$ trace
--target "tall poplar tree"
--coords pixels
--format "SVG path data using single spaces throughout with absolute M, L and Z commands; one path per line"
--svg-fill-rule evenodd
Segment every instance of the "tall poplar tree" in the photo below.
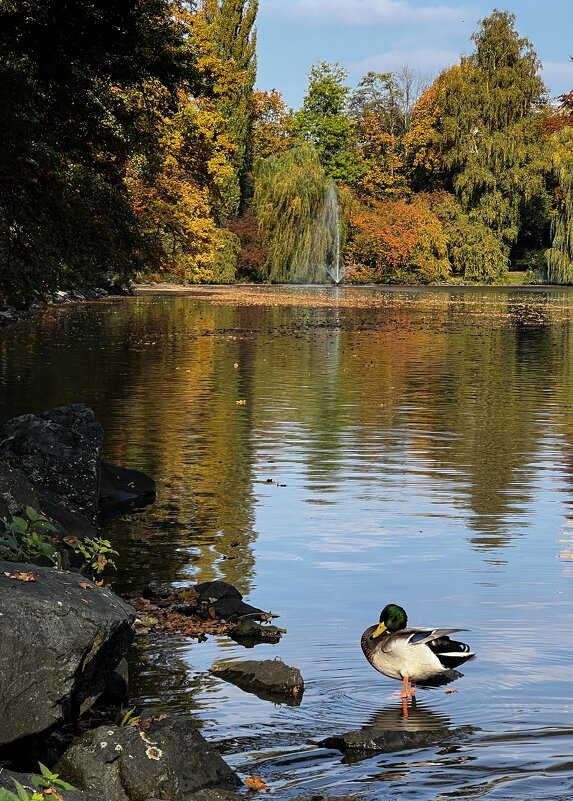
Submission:
M 228 134 L 234 144 L 233 175 L 229 180 L 224 203 L 219 210 L 220 222 L 224 222 L 231 216 L 244 209 L 252 193 L 253 141 L 254 102 L 253 93 L 256 76 L 256 31 L 255 24 L 259 0 L 203 0 L 202 9 L 209 26 L 217 55 L 230 72 L 229 81 L 235 88 L 233 92 L 223 95 L 218 104 L 220 112 L 226 121 Z

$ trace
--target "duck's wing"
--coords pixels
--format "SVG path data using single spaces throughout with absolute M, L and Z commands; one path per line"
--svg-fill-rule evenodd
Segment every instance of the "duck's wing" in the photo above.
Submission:
M 448 637 L 450 634 L 463 631 L 467 631 L 467 629 L 457 628 L 406 628 L 396 633 L 400 636 L 407 639 L 408 645 L 424 645 L 444 637 Z

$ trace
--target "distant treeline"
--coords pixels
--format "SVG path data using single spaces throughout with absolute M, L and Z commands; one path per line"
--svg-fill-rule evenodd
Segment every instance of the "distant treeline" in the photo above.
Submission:
M 327 187 L 335 182 L 341 206 L 341 231 L 347 280 L 387 282 L 500 281 L 512 269 L 527 270 L 533 278 L 573 284 L 573 92 L 549 105 L 533 45 L 516 32 L 514 16 L 498 10 L 482 21 L 472 38 L 475 51 L 428 83 L 406 66 L 394 73 L 368 73 L 352 91 L 343 67 L 322 62 L 312 68 L 302 108 L 289 110 L 278 91 L 255 91 L 257 0 L 123 0 L 61 3 L 57 0 L 0 0 L 0 296 L 32 296 L 58 287 L 85 286 L 136 276 L 188 282 L 272 281 L 303 277 L 314 219 L 320 214 Z

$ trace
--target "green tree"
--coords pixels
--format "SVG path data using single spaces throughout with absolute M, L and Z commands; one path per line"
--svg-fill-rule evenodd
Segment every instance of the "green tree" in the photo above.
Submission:
M 347 102 L 350 90 L 345 84 L 347 73 L 343 67 L 335 63 L 321 62 L 311 67 L 308 88 L 302 107 L 293 117 L 293 128 L 300 137 L 315 147 L 327 175 L 338 181 L 353 183 L 361 173 L 361 167 L 351 148 L 353 123 L 347 112 Z
M 556 193 L 557 205 L 552 222 L 551 233 L 552 237 L 551 246 L 546 252 L 547 276 L 549 283 L 573 284 L 573 127 L 567 126 L 557 131 L 550 138 L 552 152 L 553 172 L 557 182 L 557 189 Z
M 545 173 L 548 165 L 542 130 L 545 90 L 538 73 L 539 61 L 529 40 L 519 36 L 514 27 L 515 17 L 507 12 L 495 10 L 481 25 L 472 38 L 476 46 L 475 53 L 462 59 L 459 67 L 451 68 L 438 78 L 435 92 L 426 95 L 424 122 L 427 128 L 418 139 L 411 137 L 411 162 L 418 165 L 416 149 L 426 148 L 424 159 L 443 175 L 443 188 L 454 193 L 471 220 L 489 228 L 502 244 L 507 258 L 511 245 L 517 241 L 523 218 L 545 193 Z M 429 98 L 433 104 L 434 112 L 426 105 Z

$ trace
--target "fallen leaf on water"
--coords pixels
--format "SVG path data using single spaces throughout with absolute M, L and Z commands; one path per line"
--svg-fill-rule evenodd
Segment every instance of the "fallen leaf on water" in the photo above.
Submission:
M 37 577 L 31 572 L 23 572 L 19 571 L 14 573 L 4 572 L 5 576 L 11 579 L 20 581 L 25 582 L 33 582 L 37 581 Z
M 242 406 L 246 405 L 246 401 L 245 399 L 241 399 L 236 401 L 236 405 L 240 405 Z
M 445 694 L 451 694 L 456 693 L 459 691 L 455 689 L 445 689 Z
M 256 792 L 259 791 L 264 791 L 268 792 L 270 788 L 268 786 L 262 779 L 258 774 L 254 776 L 245 778 L 245 783 L 249 790 Z

